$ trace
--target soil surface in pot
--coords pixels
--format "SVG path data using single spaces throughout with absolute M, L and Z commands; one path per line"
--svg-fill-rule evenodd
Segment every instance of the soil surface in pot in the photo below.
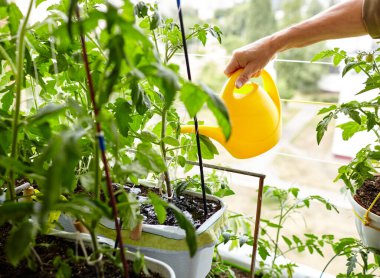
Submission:
M 221 209 L 221 205 L 219 202 L 212 200 L 207 200 L 207 215 L 205 218 L 204 211 L 204 206 L 202 198 L 195 197 L 190 195 L 185 194 L 180 196 L 173 196 L 173 198 L 169 201 L 176 206 L 191 220 L 197 230 L 203 223 L 219 210 Z M 157 188 L 153 188 L 142 186 L 135 186 L 132 184 L 128 184 L 123 186 L 127 192 L 133 192 L 142 203 L 147 197 L 149 192 L 153 192 L 159 195 L 159 191 Z M 156 225 L 159 224 L 153 206 L 149 204 L 142 204 L 140 211 L 144 218 L 144 223 Z M 162 224 L 170 226 L 178 226 L 178 225 L 173 212 L 169 208 L 167 212 L 167 216 L 166 221 Z M 120 185 L 114 184 L 114 190 L 120 188 Z
M 5 254 L 5 244 L 11 227 L 9 224 L 0 227 L 0 278 L 22 277 L 33 278 L 56 278 L 57 268 L 54 264 L 54 258 L 59 256 L 69 264 L 71 269 L 71 277 L 82 278 L 97 277 L 97 271 L 95 267 L 87 264 L 84 259 L 77 259 L 79 260 L 70 259 L 70 254 L 76 254 L 83 258 L 84 255 L 82 249 L 73 242 L 71 242 L 52 236 L 37 236 L 36 240 L 36 244 L 34 248 L 42 263 L 42 267 L 36 264 L 37 269 L 33 271 L 29 268 L 26 260 L 22 261 L 16 268 L 7 262 Z M 110 262 L 104 261 L 104 269 L 105 277 L 114 278 L 123 277 L 123 276 L 119 268 Z M 128 260 L 129 271 L 130 269 L 129 277 L 138 278 L 136 277 L 144 278 L 146 277 L 157 278 L 163 277 L 156 273 L 151 273 L 148 276 L 143 273 L 138 275 L 133 272 L 132 267 L 132 262 Z M 87 248 L 87 253 L 91 255 L 91 250 Z
M 366 181 L 364 183 L 356 192 L 354 196 L 354 198 L 360 205 L 366 209 L 368 209 L 376 197 L 380 192 L 380 176 L 375 176 L 374 178 Z M 371 210 L 371 212 L 376 214 L 380 216 L 380 200 L 378 200 Z

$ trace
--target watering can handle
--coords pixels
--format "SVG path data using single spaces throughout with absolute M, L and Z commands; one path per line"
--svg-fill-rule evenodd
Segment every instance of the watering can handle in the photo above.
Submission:
M 280 100 L 278 90 L 272 78 L 268 72 L 266 70 L 262 69 L 260 77 L 261 76 L 263 80 L 263 85 L 265 90 L 271 98 L 275 104 L 278 109 L 281 109 Z M 227 82 L 224 87 L 222 92 L 222 97 L 223 99 L 232 101 L 235 99 L 233 95 L 233 93 L 235 89 L 235 83 L 240 74 L 242 73 L 243 69 L 239 69 L 232 74 Z
M 273 80 L 271 76 L 267 71 L 263 69 L 261 72 L 261 76 L 263 80 L 263 83 L 264 89 L 268 94 L 271 98 L 280 112 L 281 109 L 281 106 L 279 93 L 276 85 Z

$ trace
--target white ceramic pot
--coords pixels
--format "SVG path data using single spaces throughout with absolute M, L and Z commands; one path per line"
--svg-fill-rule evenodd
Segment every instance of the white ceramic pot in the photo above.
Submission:
M 145 262 L 146 267 L 151 271 L 160 274 L 164 278 L 177 278 L 173 270 L 170 266 L 163 262 L 159 260 L 146 256 L 144 256 Z M 74 233 L 54 230 L 54 231 L 48 234 L 66 239 L 70 241 L 78 241 L 80 236 L 80 240 L 82 240 L 85 245 L 90 246 L 91 244 L 91 239 L 90 235 L 81 233 Z M 104 244 L 108 245 L 112 247 L 115 245 L 114 241 L 110 239 L 98 236 L 98 240 L 100 244 Z M 128 251 L 126 254 L 126 259 L 132 261 L 135 259 L 135 254 Z
M 355 212 L 355 222 L 357 230 L 362 241 L 364 245 L 373 248 L 380 250 L 380 216 L 377 215 L 371 212 L 369 214 L 369 225 L 364 225 L 362 221 L 358 218 L 360 217 L 363 218 L 366 212 L 366 209 L 362 207 L 359 203 L 358 204 L 350 193 L 348 197 Z
M 126 230 L 122 230 L 124 244 L 131 250 L 140 250 L 144 255 L 161 260 L 172 267 L 177 277 L 182 278 L 200 278 L 205 277 L 211 269 L 212 260 L 214 247 L 221 233 L 226 227 L 226 207 L 222 200 L 214 196 L 207 195 L 207 200 L 212 200 L 220 202 L 222 208 L 218 211 L 197 229 L 197 233 L 198 251 L 191 259 L 185 239 L 185 231 L 179 227 L 175 227 L 162 225 L 155 225 L 143 224 L 142 233 L 140 240 L 131 240 L 129 236 L 130 232 Z M 116 234 L 113 221 L 104 219 L 99 226 L 98 233 L 106 237 L 115 238 Z M 194 192 L 186 192 L 186 194 L 202 198 L 202 194 Z

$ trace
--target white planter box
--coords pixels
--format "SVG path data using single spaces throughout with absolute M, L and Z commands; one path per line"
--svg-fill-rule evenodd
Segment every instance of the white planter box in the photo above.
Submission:
M 366 209 L 356 202 L 351 194 L 349 194 L 348 198 L 356 214 L 355 221 L 356 227 L 360 237 L 364 245 L 373 248 L 380 250 L 380 216 L 377 215 L 371 212 L 369 214 L 369 222 L 370 222 L 368 226 L 364 225 L 360 219 L 357 216 L 363 218 L 366 212 Z
M 159 260 L 145 256 L 144 255 L 145 263 L 146 267 L 151 271 L 159 274 L 165 278 L 176 278 L 175 274 L 173 270 L 170 266 L 163 262 Z M 90 235 L 82 233 L 74 233 L 54 230 L 54 231 L 48 234 L 66 239 L 70 241 L 75 241 L 82 240 L 85 245 L 91 246 L 91 239 Z M 102 244 L 106 244 L 112 247 L 115 245 L 114 241 L 110 239 L 98 236 L 98 241 Z M 135 259 L 135 255 L 131 252 L 126 252 L 126 259 L 132 261 Z
M 214 196 L 207 195 L 207 200 L 214 200 L 220 202 L 222 208 L 218 211 L 197 229 L 198 252 L 191 259 L 185 239 L 185 231 L 179 227 L 175 227 L 162 225 L 155 225 L 143 224 L 142 235 L 139 241 L 131 240 L 129 236 L 130 232 L 126 230 L 122 230 L 124 244 L 131 250 L 139 250 L 144 254 L 150 257 L 158 259 L 166 263 L 172 267 L 177 277 L 182 278 L 201 278 L 206 276 L 209 272 L 211 268 L 213 253 L 213 249 L 221 233 L 226 228 L 226 217 L 225 212 L 226 208 L 222 200 Z M 113 221 L 105 220 L 99 225 L 98 234 L 114 239 L 116 234 Z M 201 198 L 203 196 L 199 193 L 191 192 L 186 192 L 186 194 L 196 196 Z

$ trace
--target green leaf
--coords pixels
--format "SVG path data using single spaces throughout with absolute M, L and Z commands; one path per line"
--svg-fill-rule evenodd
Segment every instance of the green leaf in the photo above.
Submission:
M 14 98 L 14 93 L 12 91 L 8 91 L 10 92 L 5 93 L 1 99 L 2 106 L 2 110 L 7 111 L 8 111 L 11 106 L 12 106 Z
M 270 254 L 267 249 L 268 248 L 263 247 L 265 246 L 260 245 L 258 248 L 258 252 L 263 261 L 265 261 L 268 256 L 269 258 Z
M 146 266 L 145 261 L 144 254 L 140 253 L 140 251 L 138 251 L 134 253 L 135 257 L 133 263 L 133 272 L 139 276 L 142 271 L 145 275 L 149 275 L 149 272 Z
M 192 257 L 196 254 L 198 246 L 197 245 L 196 231 L 194 226 L 190 220 L 184 215 L 182 211 L 177 208 L 177 207 L 170 203 L 169 202 L 168 207 L 171 208 L 177 221 L 177 222 L 181 228 L 185 230 L 186 234 L 186 242 L 189 249 L 190 255 L 190 257 Z
M 175 138 L 171 136 L 165 136 L 167 137 L 163 138 L 163 142 L 167 144 L 175 147 L 180 146 L 180 145 L 179 141 Z
M 360 125 L 361 125 L 361 118 L 359 112 L 355 110 L 350 110 L 352 109 L 348 110 L 348 114 L 354 121 Z
M 358 132 L 366 130 L 367 129 L 363 126 L 362 126 L 356 122 L 351 121 L 337 126 L 338 127 L 343 130 L 342 135 L 343 140 L 347 141 L 348 140 Z
M 159 26 L 161 18 L 158 12 L 156 11 L 155 11 L 152 16 L 151 18 L 150 25 L 150 30 L 154 30 L 155 29 Z
M 222 235 L 223 239 L 223 243 L 225 244 L 228 243 L 231 237 L 231 233 L 229 232 L 223 232 Z
M 178 163 L 181 167 L 185 167 L 186 163 L 186 160 L 184 156 L 180 155 L 176 157 L 178 158 L 177 159 Z
M 46 1 L 47 0 L 36 0 L 36 7 L 37 7 L 42 3 Z
M 19 28 L 20 22 L 22 22 L 23 16 L 23 15 L 16 4 L 15 3 L 11 3 L 7 5 L 8 11 L 8 17 L 9 27 L 12 36 L 16 36 Z
M 343 69 L 342 73 L 342 77 L 343 77 L 351 70 L 356 68 L 357 67 L 365 65 L 365 62 L 363 61 L 359 61 L 361 62 L 351 62 L 347 63 L 345 67 Z
M 56 278 L 68 278 L 72 277 L 72 272 L 71 268 L 69 264 L 63 261 L 64 262 L 61 262 L 56 274 Z
M 338 66 L 340 63 L 345 57 L 341 55 L 335 55 L 333 59 L 333 62 L 334 66 Z
M 28 220 L 26 220 L 18 226 L 13 227 L 8 238 L 5 250 L 8 261 L 14 266 L 17 266 L 22 259 L 29 254 L 32 246 L 32 243 L 36 233 L 36 228 L 34 224 Z
M 317 133 L 317 142 L 319 145 L 324 135 L 327 130 L 328 126 L 330 122 L 333 118 L 335 113 L 331 112 L 329 114 L 322 119 L 323 120 L 319 122 L 316 129 Z
M 288 237 L 284 236 L 282 236 L 283 239 L 290 249 L 291 245 L 292 247 L 292 242 Z
M 148 12 L 148 8 L 146 4 L 145 3 L 141 1 L 142 2 L 138 2 L 135 6 L 134 10 L 136 15 L 138 16 L 136 17 L 142 18 L 146 16 L 147 16 Z
M 373 130 L 371 129 L 375 126 L 376 122 L 376 118 L 374 114 L 370 113 L 368 114 L 367 115 L 367 131 Z
M 320 109 L 317 115 L 319 115 L 327 113 L 336 109 L 338 107 L 335 105 L 331 105 L 331 106 Z
M 350 276 L 352 272 L 353 272 L 356 266 L 357 260 L 356 256 L 354 255 L 350 257 L 347 260 L 346 267 L 347 265 L 347 276 Z
M 164 201 L 157 195 L 152 192 L 149 192 L 149 197 L 153 206 L 159 223 L 162 224 L 165 222 L 167 215 L 166 209 L 167 205 L 165 201 Z
M 143 115 L 151 106 L 151 102 L 149 98 L 146 94 L 141 86 L 136 82 L 132 82 L 131 89 L 131 91 L 132 101 L 136 108 L 136 111 L 141 115 Z
M 116 121 L 116 124 L 121 135 L 125 136 L 123 137 L 128 137 L 128 133 L 130 128 L 130 125 L 132 122 L 131 116 L 132 112 L 132 108 L 130 104 L 126 101 L 120 98 L 116 100 L 115 104 L 114 109 L 113 109 Z
M 207 39 L 207 34 L 206 30 L 200 29 L 199 31 L 198 29 L 197 37 L 201 42 L 203 45 L 204 46 L 205 46 Z
M 38 110 L 38 112 L 34 115 L 27 119 L 29 124 L 34 124 L 45 120 L 51 117 L 53 117 L 61 113 L 67 109 L 67 106 L 58 104 L 48 103 L 47 105 Z
M 287 191 L 291 192 L 291 193 L 296 199 L 298 196 L 298 194 L 300 190 L 301 189 L 294 187 L 291 188 Z
M 141 214 L 140 213 L 140 204 L 134 194 L 128 194 L 125 192 L 121 192 L 123 193 L 118 195 L 118 208 L 121 219 L 122 218 L 123 222 L 123 226 L 128 229 L 131 230 L 133 229 L 142 222 L 143 218 Z
M 311 62 L 316 62 L 314 61 L 322 60 L 322 59 L 334 56 L 336 52 L 333 50 L 327 50 L 323 51 L 317 54 L 312 58 Z
M 12 202 L 6 202 L 0 206 L 0 226 L 11 220 L 13 220 L 19 222 L 33 214 L 34 210 L 34 204 L 31 202 L 20 202 L 16 203 Z
M 159 139 L 158 138 L 153 132 L 149 131 L 142 131 L 140 134 L 142 140 L 146 142 L 158 142 Z
M 145 142 L 146 143 L 141 143 L 137 146 L 136 159 L 145 167 L 157 173 L 160 173 L 166 170 L 166 166 L 165 162 L 160 154 L 151 147 L 153 146 L 149 143 Z
M 193 118 L 200 110 L 201 109 L 208 98 L 207 94 L 205 94 L 201 88 L 193 83 L 189 82 L 186 82 L 182 87 L 180 93 L 180 98 L 181 100 L 184 104 L 191 118 Z

